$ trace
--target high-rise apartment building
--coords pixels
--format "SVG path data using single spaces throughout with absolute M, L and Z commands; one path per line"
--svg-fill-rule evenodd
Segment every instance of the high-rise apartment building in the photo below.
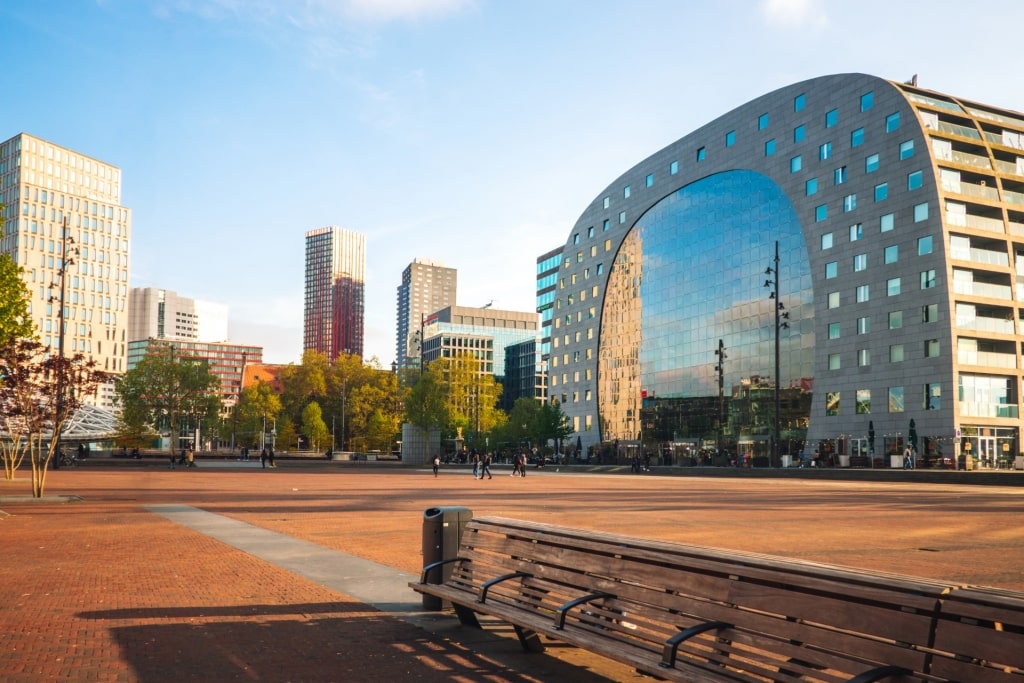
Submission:
M 228 339 L 228 309 L 226 305 L 183 297 L 172 291 L 158 288 L 132 288 L 129 302 L 128 341 L 151 339 L 185 340 L 204 342 L 222 342 Z
M 455 305 L 457 285 L 457 269 L 445 267 L 441 261 L 416 258 L 403 272 L 402 283 L 397 289 L 396 362 L 402 367 L 419 362 L 421 345 L 418 339 L 425 318 L 444 308 Z
M 126 371 L 127 323 L 131 212 L 121 204 L 122 181 L 120 168 L 28 134 L 22 133 L 0 143 L 0 202 L 6 206 L 0 224 L 0 253 L 8 253 L 23 270 L 29 292 L 31 317 L 41 341 L 55 353 L 81 353 L 97 362 L 100 369 L 117 373 Z
M 341 353 L 362 356 L 364 340 L 365 252 L 365 235 L 335 226 L 329 226 L 306 232 L 305 271 L 304 350 L 316 350 L 332 361 Z

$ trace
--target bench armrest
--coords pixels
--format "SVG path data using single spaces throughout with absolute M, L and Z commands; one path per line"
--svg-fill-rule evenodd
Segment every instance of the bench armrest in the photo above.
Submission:
M 848 683 L 872 683 L 886 678 L 912 675 L 912 671 L 898 666 L 888 665 L 875 668 L 857 675 L 850 679 Z
M 466 558 L 460 557 L 454 557 L 456 558 L 451 558 L 432 563 L 423 567 L 420 582 L 422 584 L 427 584 L 427 576 L 429 572 L 450 563 L 462 561 L 471 561 Z
M 532 576 L 528 573 L 524 572 L 514 572 L 494 578 L 488 581 L 481 586 L 480 593 L 478 599 L 478 603 L 485 603 L 488 592 L 491 586 L 492 586 L 510 579 Z
M 578 605 L 587 603 L 604 598 L 614 598 L 615 596 L 611 594 L 603 592 L 597 592 L 591 594 L 585 595 L 569 601 L 565 603 L 558 608 L 558 616 L 556 619 L 554 627 L 557 630 L 563 630 L 567 614 L 570 609 Z
M 733 625 L 722 621 L 712 621 L 696 625 L 683 630 L 678 633 L 665 642 L 662 661 L 658 665 L 663 668 L 674 668 L 677 657 L 678 648 L 680 644 L 692 637 L 707 631 L 733 627 Z

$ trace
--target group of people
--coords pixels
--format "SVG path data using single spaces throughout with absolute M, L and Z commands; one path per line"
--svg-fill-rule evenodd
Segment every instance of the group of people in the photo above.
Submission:
M 181 450 L 177 458 L 172 450 L 169 460 L 170 469 L 175 469 L 176 465 L 181 465 L 186 468 L 196 468 L 194 449 L 190 445 L 189 447 Z
M 489 452 L 481 453 L 475 450 L 470 454 L 469 459 L 472 463 L 474 479 L 493 479 L 491 468 L 493 457 Z M 510 476 L 526 476 L 527 459 L 525 453 L 520 453 L 513 456 L 512 461 L 513 469 Z M 438 476 L 442 460 L 440 455 L 435 454 L 431 461 L 434 478 Z

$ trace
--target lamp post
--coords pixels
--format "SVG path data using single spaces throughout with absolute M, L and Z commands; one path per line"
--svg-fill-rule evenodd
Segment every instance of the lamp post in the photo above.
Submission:
M 721 443 L 724 430 L 724 361 L 727 357 L 724 341 L 720 339 L 715 354 L 718 358 L 716 368 L 718 379 L 719 407 L 719 416 L 718 437 L 717 450 L 721 452 Z
M 764 282 L 764 287 L 772 289 L 768 299 L 775 301 L 774 310 L 774 411 L 773 440 L 770 459 L 770 466 L 774 466 L 779 462 L 780 422 L 780 331 L 789 327 L 788 321 L 789 313 L 784 310 L 784 306 L 779 296 L 779 283 L 780 279 L 779 268 L 779 244 L 776 239 L 775 244 L 774 267 L 770 265 L 764 273 L 770 277 Z
M 68 216 L 63 216 L 61 227 L 61 243 L 60 266 L 57 271 L 59 284 L 51 283 L 50 288 L 59 288 L 59 301 L 57 296 L 50 294 L 49 302 L 58 302 L 58 349 L 59 369 L 57 375 L 56 409 L 54 417 L 56 467 L 59 467 L 61 440 L 65 419 L 65 412 L 68 369 L 64 367 L 65 351 L 66 319 L 65 313 L 66 293 L 66 281 L 67 267 L 75 263 L 73 256 L 78 254 L 74 239 L 68 233 Z

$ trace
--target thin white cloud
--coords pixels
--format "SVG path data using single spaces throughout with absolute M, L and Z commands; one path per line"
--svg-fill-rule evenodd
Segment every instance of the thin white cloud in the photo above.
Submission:
M 457 13 L 473 5 L 473 0 L 344 0 L 340 3 L 346 8 L 346 14 L 353 18 L 373 22 L 384 22 L 428 19 Z M 332 6 L 340 4 L 334 0 L 321 0 L 320 4 Z
M 761 0 L 759 11 L 769 25 L 785 28 L 796 28 L 825 29 L 830 25 L 822 0 Z
M 295 27 L 308 30 L 343 23 L 382 23 L 431 19 L 454 14 L 473 6 L 476 0 L 153 0 L 153 13 L 165 20 L 176 14 L 191 14 L 207 20 L 222 20 L 230 17 L 264 23 L 282 20 Z

